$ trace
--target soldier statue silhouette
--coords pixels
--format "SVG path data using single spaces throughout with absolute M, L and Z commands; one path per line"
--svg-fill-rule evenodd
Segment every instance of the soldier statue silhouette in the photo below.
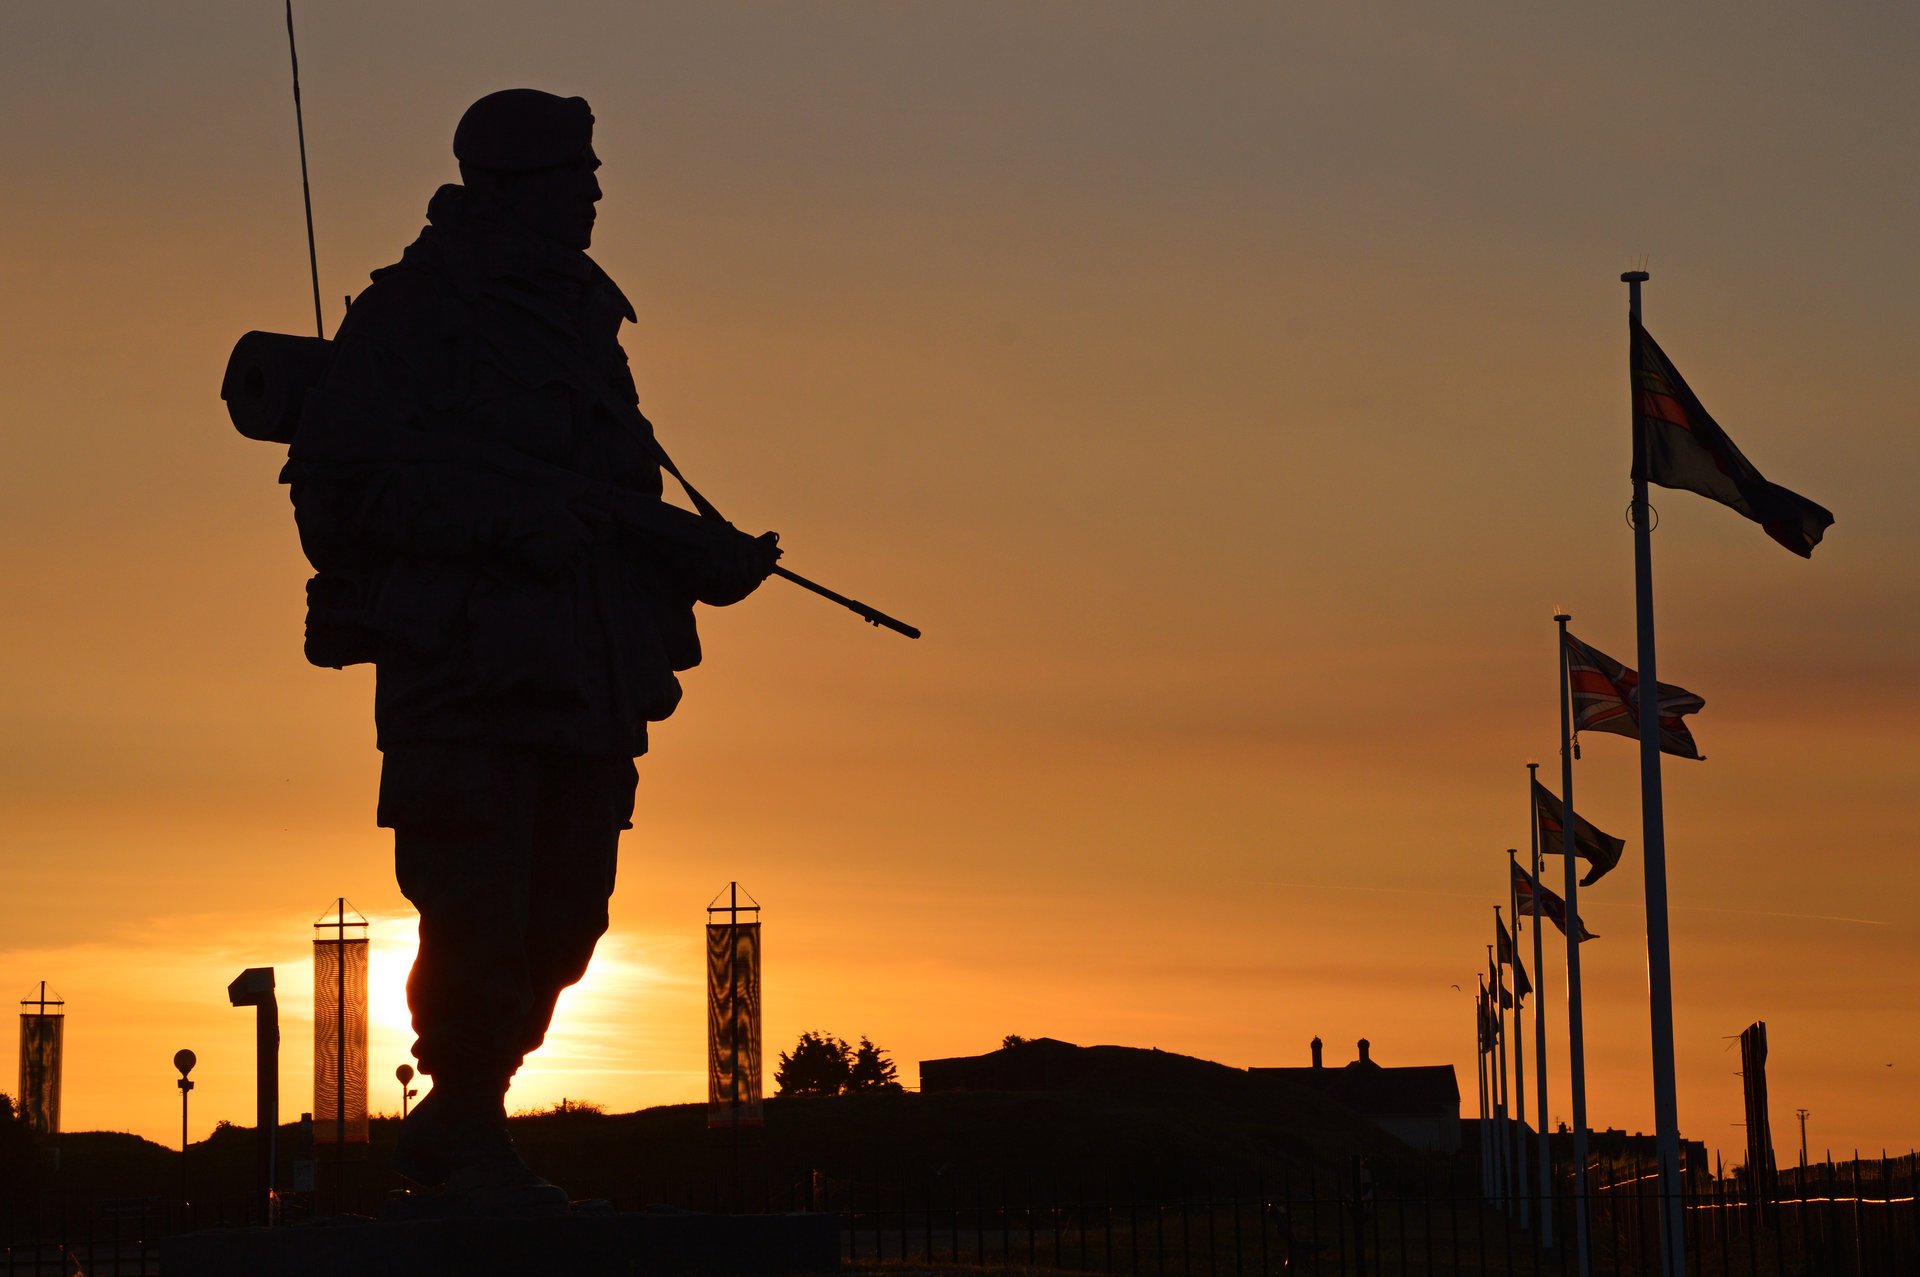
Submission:
M 407 984 L 419 1069 L 434 1085 L 403 1122 L 395 1169 L 446 1211 L 566 1209 L 566 1195 L 525 1166 L 506 1132 L 503 1095 L 524 1058 L 542 1043 L 560 991 L 580 979 L 607 924 L 619 832 L 628 827 L 648 723 L 670 716 L 682 695 L 676 673 L 700 662 L 694 605 L 729 606 L 776 574 L 912 639 L 916 628 L 777 566 L 777 537 L 740 533 L 679 473 L 642 413 L 617 330 L 635 315 L 623 293 L 587 255 L 600 196 L 588 103 L 527 88 L 483 96 L 460 119 L 452 144 L 462 180 L 434 193 L 420 237 L 353 302 L 334 341 L 252 331 L 237 342 L 221 389 L 235 427 L 247 437 L 290 445 L 284 472 L 309 562 L 306 657 L 317 666 L 375 665 L 377 744 L 383 754 L 377 820 L 394 831 L 397 881 L 420 914 L 419 951 Z M 663 500 L 663 471 L 685 490 L 692 512 Z
M 648 723 L 671 715 L 682 694 L 676 674 L 701 660 L 693 604 L 728 605 L 747 597 L 776 566 L 775 536 L 738 533 L 696 495 L 697 517 L 662 503 L 663 454 L 641 412 L 617 329 L 635 313 L 616 284 L 587 256 L 600 194 L 588 103 L 529 88 L 483 96 L 464 113 L 452 141 L 462 180 L 434 193 L 420 237 L 353 302 L 298 418 L 286 468 L 302 544 L 317 573 L 309 587 L 308 657 L 320 664 L 375 663 L 377 744 L 383 754 L 377 820 L 394 831 L 398 885 L 420 913 L 418 954 L 407 985 L 419 1067 L 433 1087 L 403 1122 L 394 1166 L 404 1178 L 464 1210 L 564 1208 L 565 1194 L 526 1166 L 506 1133 L 503 1097 L 520 1063 L 543 1042 L 560 991 L 580 979 L 607 924 L 619 832 L 628 826 Z

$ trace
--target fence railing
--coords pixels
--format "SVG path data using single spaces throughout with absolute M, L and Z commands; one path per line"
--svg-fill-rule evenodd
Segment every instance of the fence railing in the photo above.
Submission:
M 826 1212 L 839 1218 L 844 1261 L 861 1266 L 1003 1268 L 1110 1274 L 1114 1277 L 1335 1277 L 1392 1277 L 1399 1274 L 1577 1274 L 1573 1200 L 1563 1193 L 1549 1204 L 1555 1245 L 1546 1248 L 1540 1201 L 1490 1201 L 1457 1167 L 1438 1160 L 1314 1175 L 1290 1167 L 1153 1181 L 1031 1175 L 1026 1170 L 898 1173 L 876 1166 L 755 1175 L 708 1173 L 634 1184 L 611 1202 L 616 1209 L 753 1213 Z M 1771 1198 L 1757 1198 L 1736 1180 L 1696 1177 L 1683 1197 L 1688 1270 L 1699 1277 L 1868 1277 L 1920 1274 L 1920 1215 L 1914 1158 L 1824 1164 L 1782 1172 Z M 173 1233 L 259 1222 L 249 1204 L 182 1203 L 154 1197 L 85 1201 L 17 1199 L 0 1205 L 0 1275 L 142 1277 L 158 1273 L 158 1242 Z M 1660 1273 L 1657 1181 L 1644 1164 L 1596 1158 L 1585 1208 L 1594 1277 L 1636 1277 Z M 351 1213 L 378 1214 L 378 1201 L 346 1202 Z

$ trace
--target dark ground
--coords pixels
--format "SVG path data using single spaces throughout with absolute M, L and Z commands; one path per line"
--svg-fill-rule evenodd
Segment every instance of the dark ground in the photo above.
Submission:
M 512 1118 L 514 1138 L 532 1164 L 578 1197 L 604 1197 L 627 1209 L 658 1201 L 710 1210 L 739 1203 L 749 1209 L 824 1206 L 849 1178 L 905 1188 L 991 1184 L 1012 1174 L 1037 1184 L 1143 1185 L 1313 1171 L 1338 1174 L 1360 1152 L 1376 1163 L 1398 1159 L 1405 1151 L 1377 1128 L 1314 1092 L 1205 1061 L 1160 1052 L 1113 1047 L 1089 1049 L 1087 1067 L 1069 1090 L 1052 1092 L 884 1093 L 767 1101 L 765 1128 L 731 1134 L 707 1131 L 705 1105 L 664 1106 L 627 1114 L 555 1113 Z M 179 1153 L 125 1133 L 89 1132 L 61 1136 L 57 1174 L 43 1149 L 31 1164 L 0 1168 L 14 1194 L 51 1190 L 69 1201 L 175 1196 L 179 1190 Z M 257 1146 L 252 1128 L 223 1127 L 188 1151 L 189 1195 L 210 1206 L 247 1199 Z M 345 1168 L 346 1206 L 375 1204 L 396 1182 L 387 1168 L 398 1121 L 376 1117 L 370 1146 L 349 1148 Z M 319 1209 L 333 1205 L 337 1172 L 330 1147 L 318 1152 Z M 294 1184 L 295 1126 L 280 1131 L 280 1184 Z

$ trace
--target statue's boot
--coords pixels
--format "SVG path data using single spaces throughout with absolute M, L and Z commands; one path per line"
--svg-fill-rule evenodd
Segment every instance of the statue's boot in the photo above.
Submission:
M 466 1130 L 491 1123 L 504 1124 L 504 1087 L 438 1077 L 431 1091 L 411 1110 L 401 1126 L 392 1167 L 403 1178 L 420 1187 L 436 1188 L 445 1184 L 451 1172 L 456 1144 Z
M 507 1214 L 566 1214 L 569 1202 L 566 1191 L 541 1177 L 522 1159 L 502 1121 L 472 1124 L 457 1133 L 451 1148 L 450 1169 L 443 1191 L 447 1197 L 464 1201 L 472 1213 Z

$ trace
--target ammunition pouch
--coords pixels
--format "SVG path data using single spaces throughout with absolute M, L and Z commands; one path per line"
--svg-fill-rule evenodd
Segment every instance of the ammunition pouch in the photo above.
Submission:
M 307 581 L 307 608 L 304 651 L 307 661 L 316 666 L 339 669 L 349 665 L 375 662 L 380 654 L 381 632 L 374 619 L 374 598 L 379 584 L 372 573 L 336 570 L 319 572 Z

